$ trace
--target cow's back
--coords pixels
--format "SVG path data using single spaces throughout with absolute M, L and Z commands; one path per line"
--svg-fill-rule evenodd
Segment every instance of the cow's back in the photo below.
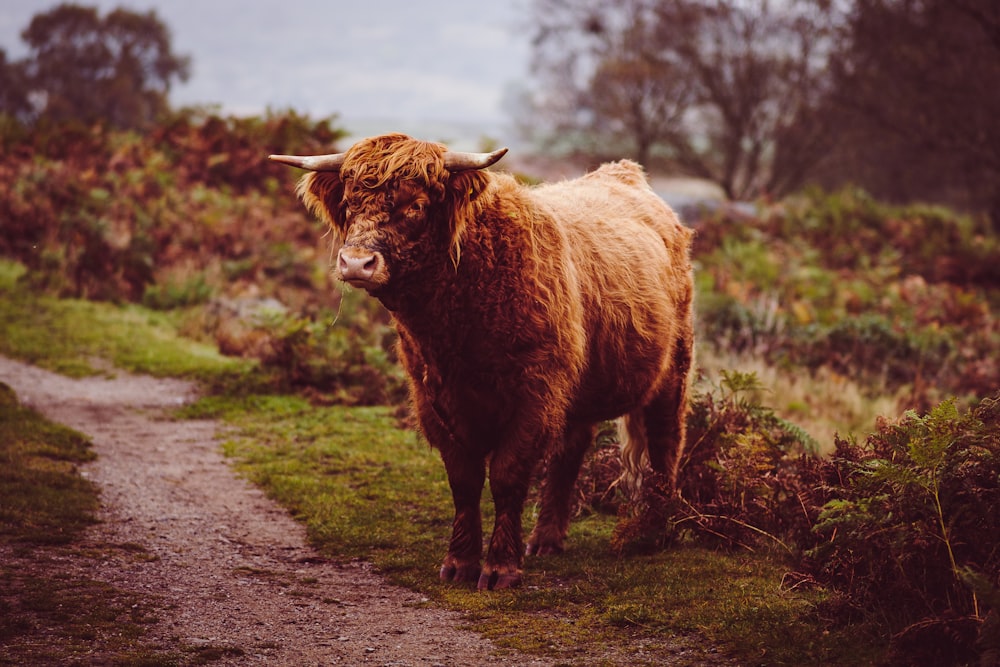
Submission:
M 572 280 L 577 282 L 584 315 L 582 325 L 586 330 L 588 356 L 571 413 L 583 420 L 611 418 L 622 414 L 643 401 L 669 375 L 670 356 L 675 341 L 689 329 L 692 286 L 689 253 L 692 232 L 681 224 L 672 210 L 650 189 L 641 167 L 630 160 L 607 164 L 579 179 L 537 187 L 533 194 L 563 229 L 573 264 Z

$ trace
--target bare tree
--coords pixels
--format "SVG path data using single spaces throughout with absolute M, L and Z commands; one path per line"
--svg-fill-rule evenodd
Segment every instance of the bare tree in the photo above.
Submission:
M 859 181 L 878 195 L 905 201 L 916 198 L 944 201 L 990 212 L 995 230 L 1000 230 L 1000 91 L 1000 4 L 993 0 L 854 0 L 847 11 L 843 42 L 833 63 L 836 85 L 832 101 L 837 110 L 831 126 L 851 139 L 849 145 L 838 147 L 834 175 Z
M 651 49 L 633 50 L 626 38 L 626 32 L 643 39 L 650 37 L 650 2 L 646 0 L 536 0 L 530 26 L 535 31 L 533 69 L 537 86 L 526 94 L 520 112 L 527 121 L 522 123 L 526 135 L 551 149 L 589 153 L 598 156 L 629 150 L 635 155 L 647 152 L 651 144 L 646 138 L 658 121 L 645 97 L 657 81 L 649 76 Z M 639 128 L 639 137 L 627 134 L 631 128 Z M 642 100 L 629 106 L 628 98 Z
M 813 4 L 782 3 L 779 9 L 766 0 L 640 0 L 573 3 L 563 0 L 537 0 L 536 7 L 538 26 L 535 51 L 537 69 L 544 93 L 538 108 L 549 113 L 551 131 L 591 137 L 594 144 L 618 147 L 627 138 L 635 157 L 646 164 L 656 152 L 690 174 L 717 181 L 731 197 L 753 197 L 764 193 L 781 194 L 800 185 L 812 165 L 823 155 L 828 139 L 814 118 L 825 92 L 825 49 L 829 46 L 821 9 Z

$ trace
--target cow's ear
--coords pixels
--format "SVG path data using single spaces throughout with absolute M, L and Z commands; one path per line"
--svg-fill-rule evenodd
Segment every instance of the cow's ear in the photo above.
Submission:
M 462 238 L 469 224 L 479 213 L 481 206 L 477 200 L 489 182 L 488 174 L 478 171 L 463 171 L 452 174 L 449 178 L 445 193 L 445 205 L 449 222 L 450 242 L 449 253 L 453 263 L 457 267 L 460 259 Z
M 346 207 L 344 203 L 344 185 L 338 172 L 321 171 L 311 172 L 302 177 L 296 188 L 296 192 L 306 207 L 313 215 L 327 223 L 331 228 L 336 236 L 338 241 L 344 238 L 346 231 Z

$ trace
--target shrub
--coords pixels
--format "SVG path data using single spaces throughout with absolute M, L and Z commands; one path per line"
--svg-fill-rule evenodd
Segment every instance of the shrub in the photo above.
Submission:
M 619 550 L 658 548 L 681 540 L 753 549 L 765 542 L 794 554 L 811 529 L 820 504 L 813 496 L 813 483 L 822 465 L 814 453 L 818 444 L 797 426 L 780 418 L 759 400 L 761 388 L 754 373 L 724 372 L 719 386 L 694 397 L 688 420 L 688 443 L 682 459 L 677 493 L 669 493 L 655 475 L 644 480 L 642 498 L 626 511 L 632 514 L 621 522 L 614 541 Z
M 808 561 L 816 578 L 845 592 L 855 604 L 874 612 L 897 631 L 897 651 L 920 650 L 926 643 L 920 637 L 965 636 L 953 629 L 964 623 L 978 627 L 987 611 L 980 596 L 966 584 L 970 572 L 995 585 L 1000 574 L 1000 475 L 1000 394 L 961 414 L 952 399 L 944 402 L 922 416 L 912 411 L 896 422 L 883 421 L 862 446 L 840 439 L 831 464 L 841 483 L 829 489 L 833 497 L 826 503 L 813 531 L 821 541 L 808 552 Z M 954 655 L 963 654 L 958 645 Z
M 273 299 L 218 299 L 209 304 L 206 320 L 202 326 L 212 331 L 221 351 L 227 355 L 258 359 L 273 389 L 305 391 L 317 403 L 357 405 L 398 405 L 404 402 L 407 391 L 404 375 L 394 356 L 395 332 L 389 325 L 387 313 L 374 301 L 366 298 L 362 293 L 349 291 L 342 295 L 338 313 L 322 309 L 310 315 L 291 312 Z
M 878 389 L 888 388 L 890 391 L 904 384 L 913 383 L 923 377 L 938 377 L 945 364 L 953 357 L 955 347 L 948 333 L 930 328 L 911 330 L 895 325 L 885 316 L 875 313 L 866 313 L 856 317 L 844 319 L 831 326 L 818 329 L 808 342 L 804 343 L 800 361 L 814 369 L 824 365 L 843 375 L 868 377 L 868 383 Z
M 829 268 L 859 270 L 887 261 L 897 263 L 902 275 L 919 275 L 931 283 L 944 282 L 966 285 L 996 285 L 1000 279 L 1000 241 L 986 233 L 987 223 L 938 207 L 923 205 L 893 206 L 877 202 L 863 191 L 849 188 L 831 194 L 815 189 L 785 202 L 763 219 L 749 222 L 753 226 L 775 238 L 799 239 L 820 250 L 823 264 Z
M 695 245 L 699 337 L 720 349 L 754 355 L 774 365 L 803 366 L 813 371 L 826 369 L 870 385 L 873 391 L 907 395 L 908 407 L 927 409 L 947 396 L 984 396 L 1000 385 L 1000 320 L 991 309 L 1000 303 L 1000 239 L 982 233 L 982 224 L 942 209 L 923 206 L 894 207 L 878 203 L 860 191 L 846 190 L 831 194 L 814 191 L 763 210 L 762 215 L 733 217 L 726 209 L 699 222 Z
M 142 304 L 147 307 L 159 310 L 167 310 L 205 303 L 212 297 L 212 289 L 206 280 L 204 274 L 198 274 L 183 282 L 177 283 L 170 281 L 163 284 L 147 285 L 142 298 Z
M 619 551 L 644 551 L 682 542 L 751 549 L 777 546 L 804 571 L 793 576 L 797 581 L 822 583 L 837 594 L 821 612 L 841 621 L 856 620 L 859 614 L 888 631 L 893 664 L 968 664 L 978 656 L 1000 652 L 1000 620 L 996 619 L 1000 563 L 1000 393 L 963 413 L 948 399 L 921 416 L 912 411 L 896 422 L 881 420 L 876 431 L 862 444 L 837 438 L 835 455 L 827 460 L 809 455 L 810 439 L 759 403 L 758 387 L 753 375 L 726 373 L 718 388 L 694 398 L 688 423 L 689 442 L 676 492 L 670 492 L 656 475 L 645 480 L 641 498 L 625 508 L 613 544 Z
M 267 153 L 325 149 L 342 134 L 325 120 L 315 123 L 292 112 L 251 119 L 225 118 L 189 110 L 173 114 L 147 136 L 68 124 L 38 124 L 0 159 L 0 255 L 21 261 L 31 271 L 28 280 L 33 286 L 58 295 L 117 301 L 142 301 L 161 308 L 204 300 L 206 293 L 226 289 L 218 264 L 253 262 L 239 272 L 245 281 L 282 283 L 286 272 L 289 291 L 314 291 L 318 260 L 316 227 L 292 196 L 295 172 L 267 161 Z M 200 287 L 184 277 L 199 274 L 216 281 Z

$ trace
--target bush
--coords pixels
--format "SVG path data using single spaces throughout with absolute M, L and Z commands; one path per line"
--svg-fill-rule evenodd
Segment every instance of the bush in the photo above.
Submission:
M 305 391 L 316 403 L 358 405 L 399 405 L 405 402 L 407 388 L 403 372 L 394 357 L 395 333 L 389 324 L 388 316 L 378 303 L 359 292 L 349 291 L 342 294 L 338 312 L 320 310 L 309 316 L 290 311 L 273 299 L 217 299 L 210 303 L 202 327 L 212 331 L 221 352 L 228 355 L 257 359 L 273 390 Z
M 350 330 L 338 328 L 326 319 L 313 320 L 293 316 L 273 324 L 270 328 L 270 350 L 262 359 L 263 367 L 279 375 L 286 386 L 297 388 L 310 388 L 327 395 L 321 400 L 352 405 L 400 404 L 406 396 L 406 386 L 401 370 L 390 358 L 389 351 Z
M 142 297 L 142 304 L 147 307 L 158 310 L 168 310 L 202 304 L 208 302 L 212 295 L 212 289 L 203 274 L 198 274 L 184 282 L 179 284 L 169 281 L 164 284 L 148 285 Z
M 987 233 L 988 223 L 984 220 L 977 221 L 940 207 L 921 205 L 893 206 L 877 202 L 860 189 L 845 189 L 834 193 L 812 190 L 797 199 L 791 199 L 760 223 L 763 231 L 778 238 L 803 240 L 821 251 L 822 263 L 829 268 L 859 271 L 879 263 L 896 262 L 902 275 L 919 275 L 929 283 L 946 282 L 962 285 L 990 286 L 1000 283 L 1000 240 Z
M 887 389 L 891 391 L 905 384 L 911 384 L 923 378 L 939 378 L 947 362 L 953 359 L 955 344 L 947 333 L 930 328 L 913 331 L 893 324 L 886 316 L 875 313 L 867 313 L 856 317 L 845 319 L 829 327 L 818 328 L 802 345 L 798 361 L 813 369 L 826 366 L 843 375 L 867 378 L 870 385 L 877 390 Z
M 895 423 L 883 421 L 862 446 L 839 439 L 831 464 L 842 481 L 821 514 L 814 530 L 822 541 L 808 553 L 817 576 L 849 594 L 859 605 L 876 610 L 897 627 L 944 615 L 981 616 L 976 597 L 962 580 L 962 568 L 970 568 L 995 583 L 1000 575 L 1000 550 L 996 538 L 1000 531 L 1000 394 L 961 414 L 952 399 L 942 403 L 923 416 L 911 411 Z
M 115 301 L 145 301 L 158 308 L 202 302 L 209 293 L 246 287 L 248 282 L 265 283 L 272 292 L 284 287 L 299 302 L 315 298 L 300 295 L 324 284 L 316 267 L 323 258 L 316 245 L 320 232 L 293 197 L 294 171 L 267 161 L 268 153 L 327 149 L 342 132 L 331 128 L 329 119 L 314 123 L 292 112 L 251 119 L 224 118 L 189 110 L 172 115 L 147 136 L 70 124 L 38 124 L 0 159 L 0 255 L 20 261 L 30 270 L 29 284 L 56 295 Z M 232 286 L 224 281 L 222 266 L 242 265 L 241 282 Z
M 811 455 L 812 439 L 759 403 L 759 387 L 753 375 L 725 372 L 719 387 L 694 397 L 688 421 L 688 441 L 677 489 L 672 491 L 655 474 L 645 479 L 640 499 L 624 507 L 613 545 L 623 552 L 649 551 L 681 542 L 745 549 L 775 548 L 803 570 L 791 579 L 825 585 L 836 594 L 821 612 L 843 623 L 863 618 L 888 632 L 893 664 L 965 665 L 988 652 L 1000 652 L 1000 622 L 998 614 L 1000 562 L 1000 394 L 982 401 L 974 408 L 962 413 L 951 398 L 922 415 L 910 410 L 897 422 L 882 420 L 863 444 L 837 438 L 835 455 L 826 460 Z
M 754 549 L 763 544 L 780 547 L 790 554 L 796 553 L 810 531 L 822 501 L 814 496 L 813 488 L 822 463 L 814 454 L 818 444 L 800 428 L 780 418 L 759 400 L 762 389 L 754 373 L 725 372 L 719 386 L 694 397 L 688 420 L 688 444 L 682 457 L 677 493 L 669 492 L 655 475 L 643 480 L 642 498 L 626 511 L 632 514 L 620 523 L 614 542 L 619 550 L 660 548 L 680 541 Z
M 947 396 L 985 396 L 1000 384 L 1000 320 L 991 309 L 1000 303 L 1000 240 L 982 233 L 982 223 L 935 207 L 893 207 L 877 203 L 859 191 L 845 190 L 831 195 L 816 191 L 765 209 L 760 216 L 732 216 L 726 210 L 698 222 L 695 248 L 699 337 L 721 350 L 753 355 L 773 365 L 802 366 L 813 371 L 824 369 L 860 380 L 877 392 L 907 395 L 908 406 L 926 410 Z

